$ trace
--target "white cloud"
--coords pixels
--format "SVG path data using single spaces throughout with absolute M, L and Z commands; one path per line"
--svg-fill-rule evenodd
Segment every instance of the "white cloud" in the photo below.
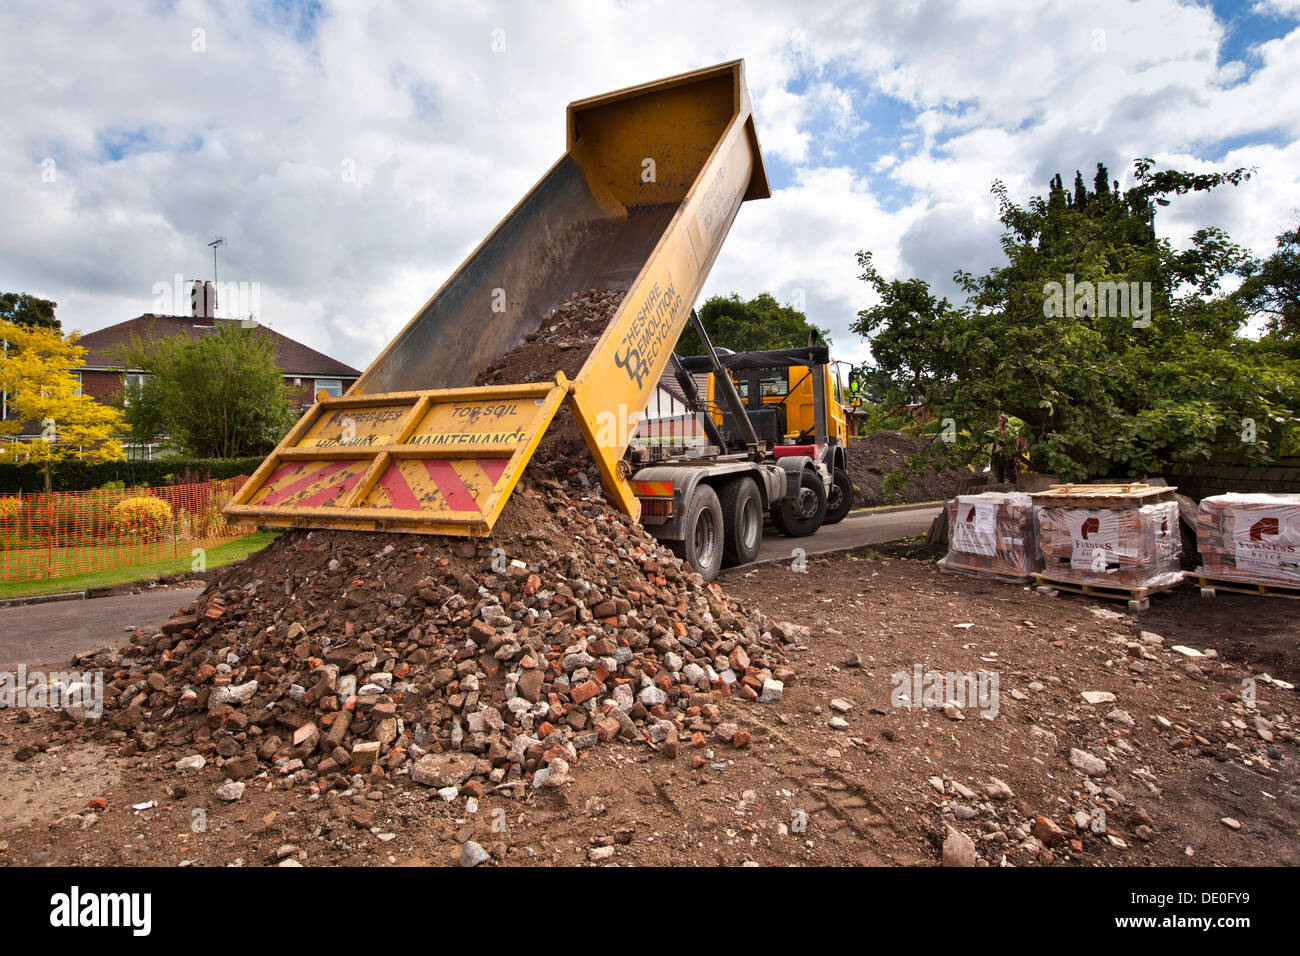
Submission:
M 1300 0 L 1261 0 L 1253 5 L 1252 10 L 1256 13 L 1291 16 L 1300 15 Z
M 765 155 L 776 155 L 795 163 L 805 161 L 808 157 L 811 134 L 805 129 L 800 128 L 806 106 L 805 97 L 777 87 L 769 87 L 755 106 L 765 116 L 761 134 L 761 141 Z
M 1190 169 L 1258 165 L 1259 177 L 1236 190 L 1178 200 L 1160 219 L 1175 238 L 1211 221 L 1262 253 L 1300 204 L 1300 86 L 1294 83 L 1300 27 L 1257 47 L 1247 65 L 1220 62 L 1227 30 L 1208 8 L 1170 0 L 1105 0 L 1091 5 L 951 2 L 818 5 L 703 3 L 602 2 L 327 6 L 304 44 L 263 5 L 239 7 L 187 0 L 138 14 L 80 5 L 52 14 L 37 0 L 24 0 L 0 10 L 0 209 L 0 286 L 55 298 L 66 328 L 95 329 L 150 309 L 154 282 L 211 274 L 209 240 L 222 234 L 221 278 L 261 282 L 261 316 L 277 329 L 363 367 L 564 149 L 564 105 L 572 99 L 744 55 L 761 143 L 787 179 L 769 200 L 745 205 L 706 291 L 804 295 L 812 320 L 831 328 L 839 351 L 861 356 L 865 347 L 846 332 L 854 313 L 870 303 L 853 255 L 868 248 L 886 273 L 923 276 L 948 295 L 954 269 L 985 269 L 996 260 L 999 228 L 988 185 L 1000 178 L 1019 201 L 1044 190 L 1049 175 L 1106 162 L 1120 180 L 1140 154 Z M 55 182 L 41 182 L 42 159 L 58 163 Z M 206 52 L 193 52 L 194 29 L 204 29 Z

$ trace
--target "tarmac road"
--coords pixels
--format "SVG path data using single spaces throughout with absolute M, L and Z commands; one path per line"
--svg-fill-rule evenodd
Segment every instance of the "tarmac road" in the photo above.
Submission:
M 191 602 L 202 588 L 173 589 L 82 600 L 63 601 L 4 608 L 0 608 L 0 671 L 14 671 L 19 663 L 67 665 L 73 655 L 127 640 L 127 627 L 147 630 L 161 626 L 178 608 Z
M 773 529 L 768 529 L 760 546 L 757 563 L 791 559 L 794 548 L 802 548 L 807 555 L 843 550 L 865 545 L 884 543 L 925 533 L 942 507 L 941 503 L 894 511 L 868 511 L 852 513 L 838 524 L 824 527 L 812 536 L 801 538 L 786 537 Z

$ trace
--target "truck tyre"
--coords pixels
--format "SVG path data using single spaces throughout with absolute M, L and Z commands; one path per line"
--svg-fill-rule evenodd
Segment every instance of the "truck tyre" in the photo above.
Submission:
M 852 481 L 844 470 L 835 467 L 833 471 L 833 486 L 827 502 L 827 511 L 823 524 L 829 525 L 838 523 L 846 517 L 853 506 L 854 492 Z
M 780 532 L 788 536 L 797 537 L 807 536 L 816 532 L 824 522 L 826 511 L 826 493 L 819 475 L 812 468 L 806 468 L 801 472 L 799 489 L 795 497 L 782 499 L 770 511 L 773 523 Z
M 709 485 L 701 483 L 694 489 L 685 510 L 683 522 L 684 540 L 672 542 L 672 550 L 707 581 L 714 580 L 721 568 L 724 550 L 724 522 L 722 509 L 717 494 Z
M 752 478 L 743 477 L 728 482 L 721 487 L 719 499 L 723 517 L 724 537 L 724 561 L 729 565 L 745 564 L 753 561 L 757 557 L 762 536 L 763 522 L 763 508 L 757 485 Z

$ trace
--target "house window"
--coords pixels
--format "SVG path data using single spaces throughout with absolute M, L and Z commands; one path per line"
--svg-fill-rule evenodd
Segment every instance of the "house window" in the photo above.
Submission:
M 123 405 L 130 405 L 130 396 L 135 389 L 143 388 L 146 382 L 153 378 L 152 375 L 144 373 L 125 373 L 123 377 Z
M 322 390 L 332 397 L 340 397 L 343 393 L 342 381 L 338 379 L 315 379 L 315 388 L 313 394 L 317 394 Z

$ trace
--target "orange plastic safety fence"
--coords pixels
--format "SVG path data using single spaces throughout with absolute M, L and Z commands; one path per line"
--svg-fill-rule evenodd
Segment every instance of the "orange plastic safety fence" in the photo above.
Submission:
M 61 577 L 189 557 L 200 567 L 205 550 L 253 532 L 254 526 L 228 524 L 221 510 L 247 479 L 243 477 L 174 486 L 107 489 L 69 492 L 0 495 L 0 581 L 20 581 Z

